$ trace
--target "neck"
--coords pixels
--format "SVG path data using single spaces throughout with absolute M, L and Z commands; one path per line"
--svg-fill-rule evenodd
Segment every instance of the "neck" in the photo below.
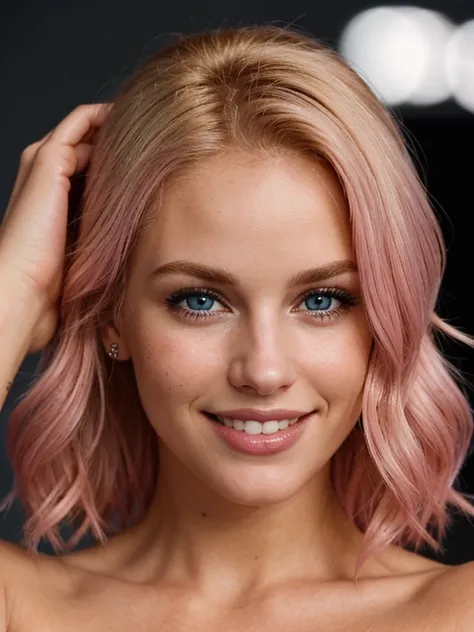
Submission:
M 236 504 L 222 497 L 180 465 L 178 470 L 167 462 L 160 462 L 160 474 L 154 498 L 145 520 L 130 531 L 131 539 L 139 546 L 140 569 L 144 567 L 144 560 L 151 576 L 162 581 L 166 579 L 211 587 L 226 585 L 229 591 L 246 591 L 293 579 L 333 580 L 353 578 L 355 558 L 363 536 L 346 516 L 336 498 L 329 480 L 330 463 L 295 494 L 284 501 L 266 506 L 250 507 Z

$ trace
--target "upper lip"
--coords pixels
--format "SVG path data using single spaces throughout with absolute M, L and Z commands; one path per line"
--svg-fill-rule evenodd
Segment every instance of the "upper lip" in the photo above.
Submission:
M 295 419 L 310 413 L 306 411 L 279 409 L 267 410 L 244 408 L 240 409 L 222 411 L 211 413 L 217 416 L 238 419 L 244 421 L 249 421 L 251 420 L 263 422 L 270 420 L 278 420 Z

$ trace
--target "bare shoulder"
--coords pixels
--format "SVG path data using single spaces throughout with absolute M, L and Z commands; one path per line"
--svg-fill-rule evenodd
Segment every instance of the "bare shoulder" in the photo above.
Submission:
M 19 581 L 29 583 L 29 580 L 34 578 L 38 569 L 38 563 L 47 556 L 40 554 L 31 554 L 18 545 L 6 541 L 0 540 L 0 555 L 1 559 L 0 570 L 0 578 L 4 588 L 4 592 L 8 592 L 8 588 L 11 584 L 15 584 Z
M 9 582 L 15 581 L 17 577 L 22 577 L 32 569 L 32 556 L 19 546 L 14 544 L 0 539 L 0 580 L 2 584 L 2 591 L 5 595 L 5 590 L 8 586 Z
M 419 554 L 394 547 L 388 547 L 386 554 L 382 557 L 383 565 L 376 573 L 375 581 L 368 583 L 370 590 L 368 594 L 376 602 L 378 598 L 385 626 L 379 629 L 402 630 L 443 630 L 443 632 L 474 632 L 474 561 L 455 566 L 430 559 Z
M 441 564 L 434 562 L 431 571 L 428 564 L 426 572 L 421 575 L 423 579 L 418 585 L 412 596 L 411 604 L 413 613 L 418 616 L 421 628 L 425 629 L 442 630 L 446 632 L 472 632 L 474 628 L 474 562 L 468 562 L 457 566 Z
M 32 554 L 18 545 L 0 540 L 0 598 L 1 602 L 0 623 L 0 632 L 5 632 L 10 629 L 16 617 L 16 613 L 27 609 L 30 603 L 40 595 L 47 597 L 50 588 L 55 589 L 61 587 L 63 593 L 67 588 L 69 583 L 69 576 L 60 560 L 51 556 L 39 553 Z
M 31 573 L 32 568 L 31 557 L 20 547 L 6 541 L 0 540 L 0 632 L 6 632 L 9 625 L 9 617 L 10 609 L 9 600 L 10 588 L 18 583 L 19 580 L 22 581 Z M 25 588 L 27 591 L 27 584 Z
M 449 567 L 446 571 L 438 575 L 430 584 L 427 595 L 430 602 L 436 610 L 449 609 L 450 615 L 453 625 L 456 625 L 455 629 L 461 632 L 471 632 L 474 628 L 474 560 L 463 564 Z
M 0 572 L 2 576 L 5 574 L 6 569 L 8 569 L 8 573 L 14 572 L 21 569 L 24 564 L 28 565 L 29 562 L 32 558 L 32 556 L 20 546 L 4 540 L 0 540 L 0 553 L 2 561 L 0 568 Z
M 8 593 L 8 586 L 15 583 L 19 580 L 23 581 L 34 574 L 35 563 L 34 556 L 30 554 L 20 546 L 0 539 L 0 579 L 2 584 L 3 594 Z
M 14 552 L 15 547 L 6 542 L 0 540 L 0 632 L 6 632 L 8 624 L 8 616 L 6 590 L 7 582 L 11 572 L 15 567 L 15 550 Z

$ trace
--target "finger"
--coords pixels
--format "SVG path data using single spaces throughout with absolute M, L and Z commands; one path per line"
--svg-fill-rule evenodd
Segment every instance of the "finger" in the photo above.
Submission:
M 90 160 L 91 155 L 93 147 L 93 144 L 87 143 L 81 143 L 76 146 L 77 162 L 76 173 L 79 173 L 85 170 Z
M 62 144 L 75 145 L 81 141 L 85 135 L 93 129 L 98 128 L 102 125 L 114 104 L 105 103 L 107 104 L 95 104 L 81 105 L 74 109 L 66 118 L 62 120 L 54 130 L 47 142 L 58 142 Z
M 81 105 L 76 108 L 52 130 L 38 141 L 28 146 L 22 153 L 18 175 L 13 188 L 12 197 L 21 189 L 31 170 L 32 165 L 40 148 L 48 141 L 57 139 L 61 142 L 65 142 L 69 129 L 74 132 L 68 144 L 75 144 L 79 142 L 89 143 L 93 138 L 98 129 L 104 121 L 113 104 L 109 103 L 101 104 Z M 78 121 L 82 127 L 77 127 Z
M 100 104 L 86 104 L 78 106 L 53 129 L 40 140 L 28 146 L 22 153 L 19 170 L 13 188 L 7 208 L 4 215 L 3 222 L 8 217 L 17 198 L 29 177 L 39 150 L 51 141 L 74 146 L 84 141 L 84 138 L 91 139 L 107 117 L 114 104 L 109 102 Z M 84 158 L 80 157 L 80 170 L 85 169 Z
M 85 170 L 90 160 L 93 147 L 93 145 L 88 143 L 79 143 L 74 149 L 76 156 L 76 164 L 75 173 L 79 173 Z M 2 224 L 5 223 L 8 218 L 11 214 L 17 198 L 24 189 L 23 183 L 22 181 L 16 191 L 11 197 L 3 218 Z M 23 174 L 23 180 L 27 181 L 33 167 L 31 164 L 30 172 L 27 175 Z
M 18 171 L 7 208 L 4 217 L 6 218 L 7 214 L 18 194 L 21 190 L 31 171 L 32 166 L 37 153 L 41 147 L 50 137 L 52 133 L 52 130 L 38 141 L 30 145 L 23 150 L 21 157 Z

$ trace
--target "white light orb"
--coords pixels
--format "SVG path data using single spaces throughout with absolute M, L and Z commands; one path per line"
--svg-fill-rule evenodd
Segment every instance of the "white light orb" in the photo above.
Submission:
M 444 69 L 445 50 L 455 28 L 446 18 L 435 12 L 411 6 L 397 7 L 387 7 L 379 6 L 360 13 L 348 23 L 340 38 L 339 49 L 348 62 L 372 88 L 382 101 L 390 105 L 397 105 L 407 102 L 420 105 L 426 105 L 438 102 L 450 97 L 450 89 Z
M 463 24 L 453 33 L 447 46 L 445 64 L 447 78 L 454 100 L 460 105 L 467 110 L 474 113 L 474 19 Z

